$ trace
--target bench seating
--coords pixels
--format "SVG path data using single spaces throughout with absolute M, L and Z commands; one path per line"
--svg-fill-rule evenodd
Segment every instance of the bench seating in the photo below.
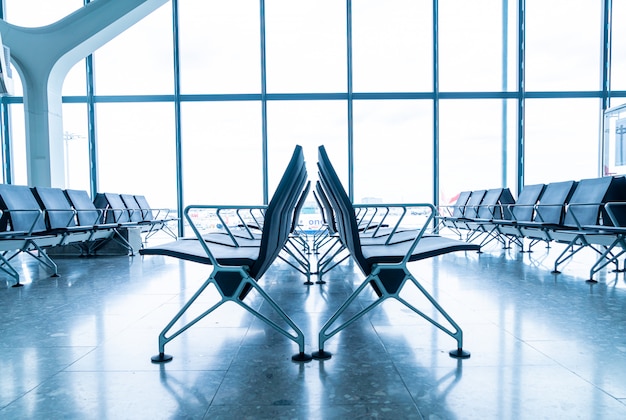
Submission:
M 413 238 L 404 234 L 403 240 L 396 240 L 393 235 L 401 229 L 389 232 L 389 236 L 372 242 L 368 245 L 362 244 L 355 209 L 345 191 L 329 159 L 324 146 L 319 146 L 318 165 L 320 180 L 335 213 L 339 235 L 343 244 L 365 276 L 363 281 L 329 319 L 319 332 L 319 350 L 313 353 L 313 358 L 326 359 L 331 357 L 330 353 L 324 349 L 325 342 L 387 299 L 393 298 L 404 304 L 408 308 L 456 340 L 457 346 L 449 355 L 456 358 L 466 358 L 471 355 L 463 348 L 463 333 L 458 325 L 410 272 L 407 263 L 458 251 L 479 251 L 479 245 L 435 235 L 428 228 L 433 225 L 436 212 L 434 205 L 421 203 L 395 206 L 402 208 L 412 208 L 423 213 L 425 221 L 421 227 L 413 230 Z M 446 320 L 449 326 L 443 324 L 423 312 L 402 297 L 400 293 L 407 283 L 413 284 Z M 378 299 L 338 326 L 333 325 L 367 287 L 371 287 Z
M 0 208 L 2 215 L 0 222 L 0 270 L 10 275 L 15 281 L 15 286 L 21 286 L 18 271 L 11 265 L 11 261 L 21 253 L 26 253 L 37 259 L 39 263 L 52 272 L 52 276 L 58 276 L 57 265 L 49 254 L 57 247 L 71 246 L 79 250 L 80 256 L 93 256 L 101 246 L 112 240 L 117 241 L 132 254 L 133 248 L 119 231 L 125 227 L 138 226 L 138 222 L 129 222 L 125 224 L 116 222 L 104 222 L 103 212 L 96 208 L 86 191 L 45 187 L 32 187 L 8 184 L 0 184 Z
M 502 219 L 495 218 L 486 222 L 493 227 L 492 235 L 497 235 L 501 243 L 513 242 L 518 244 L 523 252 L 531 252 L 534 245 L 539 242 L 545 242 L 549 247 L 551 242 L 566 244 L 565 248 L 555 260 L 553 273 L 558 274 L 561 265 L 572 258 L 583 249 L 593 249 L 599 256 L 591 268 L 588 281 L 594 282 L 593 275 L 610 263 L 618 264 L 617 258 L 624 254 L 626 213 L 626 178 L 622 176 L 609 176 L 604 177 L 555 182 L 547 184 L 537 184 L 524 187 L 516 202 L 505 206 L 501 205 Z M 465 228 L 485 231 L 484 225 L 464 216 L 464 222 L 458 222 L 453 226 L 458 227 L 460 223 L 465 223 Z M 524 250 L 524 240 L 528 240 L 528 248 Z M 477 236 L 467 235 L 471 238 Z
M 3 270 L 14 278 L 16 287 L 21 286 L 19 275 L 15 269 L 10 265 L 10 261 L 22 253 L 29 254 L 50 270 L 53 276 L 58 276 L 58 269 L 56 263 L 46 254 L 45 249 L 61 244 L 66 238 L 67 233 L 62 229 L 51 231 L 46 225 L 46 215 L 37 201 L 31 189 L 27 186 L 4 184 L 0 184 L 0 204 L 2 211 L 1 229 L 4 233 L 0 240 L 0 249 L 3 254 Z M 50 214 L 53 219 L 64 219 L 66 215 Z
M 178 236 L 167 224 L 178 221 L 178 218 L 170 217 L 168 209 L 151 209 L 144 196 L 103 192 L 96 195 L 94 202 L 96 208 L 101 209 L 105 223 L 118 223 L 121 227 L 132 228 L 139 228 L 143 236 L 142 244 L 145 244 L 149 238 L 159 231 L 163 231 L 175 240 Z
M 279 183 L 275 192 L 267 206 L 244 206 L 192 205 L 185 207 L 184 216 L 194 233 L 195 238 L 182 238 L 172 242 L 156 246 L 145 247 L 138 252 L 143 255 L 164 255 L 213 266 L 213 271 L 207 279 L 161 332 L 159 336 L 159 353 L 151 359 L 155 363 L 169 362 L 173 357 L 165 353 L 165 345 L 226 302 L 234 302 L 298 345 L 298 353 L 291 358 L 295 361 L 309 361 L 312 357 L 305 353 L 305 342 L 303 333 L 284 311 L 265 291 L 258 281 L 275 260 L 287 242 L 292 228 L 294 209 L 307 181 L 307 176 L 302 147 L 296 146 L 290 161 Z M 241 210 L 249 210 L 253 208 L 263 210 L 263 219 L 260 238 L 241 238 L 230 232 L 205 233 L 202 228 L 194 220 L 200 211 Z M 220 300 L 193 319 L 176 328 L 179 320 L 210 285 L 214 286 L 221 296 Z M 247 303 L 246 298 L 252 290 L 256 291 L 289 328 L 285 328 L 259 312 Z

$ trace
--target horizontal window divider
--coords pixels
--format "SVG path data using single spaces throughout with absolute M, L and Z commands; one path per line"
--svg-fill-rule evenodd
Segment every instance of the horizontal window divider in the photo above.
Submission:
M 431 92 L 357 92 L 352 94 L 352 100 L 387 100 L 420 99 L 432 100 L 436 96 Z M 175 95 L 96 95 L 93 101 L 97 103 L 164 102 L 175 102 Z M 180 95 L 181 102 L 232 101 L 259 101 L 263 99 L 262 93 L 256 94 L 198 94 Z M 267 101 L 295 100 L 348 100 L 348 93 L 273 93 L 264 95 Z M 525 91 L 524 95 L 526 99 L 567 98 L 602 98 L 602 91 Z M 519 92 L 439 92 L 438 99 L 518 99 Z M 87 103 L 87 96 L 62 96 L 63 103 Z M 0 98 L 1 103 L 14 104 L 23 104 L 23 96 L 5 96 Z M 626 90 L 609 91 L 609 98 L 626 98 Z

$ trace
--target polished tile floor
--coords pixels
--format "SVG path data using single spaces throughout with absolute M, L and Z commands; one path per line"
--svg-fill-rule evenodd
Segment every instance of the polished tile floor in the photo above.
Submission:
M 412 271 L 464 329 L 465 348 L 472 352 L 471 358 L 458 361 L 447 356 L 455 341 L 394 301 L 388 301 L 327 342 L 326 349 L 334 353 L 332 360 L 295 363 L 290 360 L 297 346 L 231 302 L 169 343 L 165 350 L 175 358 L 168 364 L 151 364 L 150 357 L 157 353 L 157 337 L 162 328 L 210 273 L 210 267 L 166 257 L 137 257 L 58 258 L 61 277 L 51 278 L 28 257 L 22 259 L 23 288 L 12 288 L 9 279 L 0 276 L 0 418 L 5 419 L 262 419 L 404 418 L 431 419 L 626 419 L 626 282 L 623 275 L 602 271 L 595 286 L 585 283 L 589 262 L 583 254 L 565 267 L 561 275 L 550 274 L 550 265 L 560 250 L 537 246 L 532 254 L 492 249 L 483 254 L 457 253 L 411 264 Z M 316 351 L 318 330 L 362 278 L 348 262 L 329 274 L 326 285 L 303 286 L 301 276 L 284 263 L 275 264 L 260 282 L 305 332 L 308 352 Z M 215 290 L 200 299 L 199 310 L 214 302 Z M 268 306 L 251 294 L 251 302 L 263 313 Z M 373 296 L 368 294 L 357 303 L 364 305 Z

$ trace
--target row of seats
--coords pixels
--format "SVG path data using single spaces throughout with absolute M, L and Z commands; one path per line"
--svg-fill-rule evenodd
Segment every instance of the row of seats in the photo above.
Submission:
M 518 244 L 524 252 L 530 252 L 535 244 L 539 242 L 567 244 L 554 263 L 554 273 L 559 273 L 559 266 L 585 248 L 593 249 L 599 256 L 590 269 L 589 282 L 595 282 L 593 275 L 612 262 L 618 270 L 618 258 L 626 251 L 626 178 L 622 175 L 525 186 L 515 201 L 507 188 L 487 190 L 467 191 L 460 194 L 455 204 L 442 210 L 438 218 L 440 228 L 448 228 L 469 241 L 479 241 L 483 246 L 490 241 L 497 240 L 507 247 L 514 243 Z M 528 240 L 528 248 L 523 250 L 524 239 Z
M 316 186 L 315 196 L 323 195 L 327 201 L 328 221 L 337 229 L 314 237 L 311 242 L 322 241 L 324 236 L 353 258 L 366 276 L 363 282 L 319 331 L 319 349 L 312 354 L 305 353 L 304 333 L 265 291 L 258 281 L 278 257 L 288 249 L 290 242 L 305 253 L 310 251 L 297 229 L 299 213 L 310 188 L 301 146 L 297 146 L 268 206 L 189 205 L 184 209 L 184 216 L 195 234 L 190 238 L 180 238 L 171 242 L 143 248 L 139 252 L 143 255 L 163 255 L 214 266 L 212 273 L 159 334 L 159 353 L 151 358 L 154 363 L 169 362 L 173 357 L 165 353 L 165 346 L 174 339 L 225 303 L 234 302 L 298 345 L 298 352 L 291 357 L 295 361 L 308 361 L 312 358 L 326 359 L 332 356 L 324 348 L 325 342 L 387 298 L 394 298 L 456 340 L 457 346 L 449 355 L 459 358 L 469 357 L 469 353 L 463 349 L 463 331 L 408 270 L 407 263 L 455 251 L 477 251 L 478 245 L 429 233 L 436 211 L 430 203 L 403 207 L 397 212 L 389 210 L 390 206 L 370 206 L 357 214 L 349 200 L 326 154 L 324 147 L 320 145 L 318 162 L 320 181 Z M 377 302 L 365 308 L 357 308 L 357 314 L 341 325 L 333 328 L 335 322 L 369 285 L 379 297 Z M 401 296 L 405 283 L 412 283 L 431 303 L 439 315 L 432 317 L 419 310 Z M 418 208 L 424 225 L 410 229 L 382 222 L 388 219 L 386 214 L 394 214 L 399 222 L 411 207 Z M 257 312 L 258 300 L 250 307 L 246 299 L 253 289 L 281 321 L 276 323 L 275 317 Z M 218 290 L 219 300 L 206 308 L 202 307 L 192 310 L 201 315 L 188 317 L 190 308 L 208 303 L 200 298 L 210 286 Z M 213 220 L 220 220 L 219 229 L 208 228 L 207 218 L 198 216 L 203 211 L 214 212 Z M 305 260 L 299 268 L 311 274 L 305 256 L 297 253 Z M 226 214 L 232 214 L 232 220 L 228 223 Z M 439 316 L 446 318 L 443 322 L 438 320 Z
M 98 207 L 86 191 L 45 187 L 34 187 L 0 183 L 0 269 L 15 280 L 14 286 L 21 286 L 19 272 L 12 266 L 11 261 L 22 253 L 31 255 L 52 272 L 52 276 L 58 276 L 58 267 L 46 251 L 58 247 L 70 246 L 76 248 L 82 256 L 95 255 L 96 251 L 111 240 L 117 241 L 132 254 L 134 250 L 123 234 L 122 229 L 139 228 L 152 232 L 161 225 L 165 226 L 170 219 L 161 219 L 149 206 L 144 196 L 134 196 L 136 207 L 141 203 L 145 206 L 140 210 L 109 205 Z M 123 216 L 114 217 L 110 214 L 127 214 L 130 219 L 131 214 L 141 214 L 141 220 L 131 221 Z
M 226 303 L 231 302 L 237 304 L 298 345 L 298 352 L 291 357 L 295 361 L 311 361 L 311 356 L 305 352 L 304 334 L 279 305 L 265 291 L 258 281 L 285 249 L 299 217 L 298 207 L 308 183 L 306 167 L 302 147 L 297 145 L 272 197 L 267 205 L 189 205 L 184 210 L 184 216 L 194 233 L 192 238 L 180 238 L 171 242 L 143 248 L 138 252 L 143 255 L 163 255 L 213 266 L 212 273 L 159 334 L 159 353 L 152 358 L 153 363 L 163 363 L 172 360 L 172 356 L 165 353 L 165 347 L 169 342 Z M 219 293 L 220 299 L 207 309 L 200 309 L 200 315 L 195 317 L 184 316 L 192 306 L 203 304 L 198 300 L 211 284 Z M 253 289 L 283 322 L 278 322 L 258 312 L 258 301 L 249 305 L 246 299 Z M 201 213 L 209 213 L 213 219 L 220 222 L 215 229 L 201 225 L 208 217 L 200 217 Z M 232 216 L 232 221 L 227 220 L 227 214 Z

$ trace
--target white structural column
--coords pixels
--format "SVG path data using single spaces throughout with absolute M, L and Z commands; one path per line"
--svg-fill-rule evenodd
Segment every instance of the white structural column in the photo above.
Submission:
M 21 77 L 24 93 L 24 100 L 27 166 L 28 170 L 28 185 L 39 186 L 65 187 L 65 160 L 63 144 L 62 107 L 62 85 L 69 70 L 78 62 L 170 0 L 96 0 L 51 25 L 35 28 L 28 28 L 12 25 L 0 20 L 0 30 L 4 44 L 10 48 L 12 61 Z

